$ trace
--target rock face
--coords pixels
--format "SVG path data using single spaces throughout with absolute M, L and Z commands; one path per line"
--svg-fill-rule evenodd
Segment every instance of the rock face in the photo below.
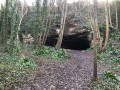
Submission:
M 33 44 L 34 40 L 34 39 L 31 34 L 27 34 L 27 35 L 22 34 L 23 39 L 23 43 L 26 44 Z
M 66 34 L 64 34 L 62 45 L 62 48 L 70 49 L 79 50 L 85 50 L 90 47 L 91 39 L 90 35 L 90 31 L 89 30 L 81 29 L 79 30 L 78 30 L 74 32 Z M 47 39 L 46 44 L 46 45 L 51 46 L 55 46 L 57 42 L 58 38 L 58 35 L 57 30 L 54 34 L 50 34 Z
M 65 27 L 64 35 L 62 44 L 62 48 L 70 49 L 79 50 L 85 50 L 90 47 L 91 41 L 90 30 L 82 29 L 78 27 L 79 25 L 78 21 L 75 19 L 75 16 L 71 16 L 71 20 L 70 17 L 66 18 L 70 20 L 65 20 L 67 21 Z M 55 46 L 57 42 L 60 30 L 59 28 L 54 29 L 56 30 L 51 30 L 48 35 L 47 42 L 46 40 L 46 45 L 51 46 Z M 58 28 L 58 25 L 57 26 Z

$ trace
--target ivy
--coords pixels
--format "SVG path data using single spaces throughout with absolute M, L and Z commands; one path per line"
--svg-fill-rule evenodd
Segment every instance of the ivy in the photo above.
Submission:
M 10 55 L 11 54 L 19 52 L 19 47 L 18 44 L 19 46 L 18 42 L 19 44 L 18 37 L 17 37 L 19 30 L 18 32 L 18 27 L 20 19 L 20 17 L 15 7 L 17 6 L 15 4 L 14 8 L 13 12 L 14 11 L 12 19 L 13 24 L 12 22 L 11 35 L 10 40 L 9 51 Z

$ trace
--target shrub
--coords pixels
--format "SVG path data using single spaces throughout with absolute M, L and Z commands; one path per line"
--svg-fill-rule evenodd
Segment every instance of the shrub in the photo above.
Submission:
M 108 43 L 108 46 L 106 50 L 104 51 L 106 52 L 102 52 L 98 57 L 98 59 L 104 60 L 105 62 L 105 60 L 108 61 L 112 62 L 113 63 L 120 63 L 120 59 L 117 57 L 119 54 L 119 53 L 115 47 L 110 43 L 109 45 Z
M 107 79 L 108 81 L 108 79 L 113 81 L 117 80 L 115 81 L 120 81 L 120 77 L 119 77 L 115 74 L 113 74 L 115 73 L 110 71 L 106 71 L 102 73 L 102 77 L 103 79 Z
M 16 54 L 19 53 L 19 49 L 15 47 L 14 47 L 12 51 L 12 54 Z M 10 52 L 10 48 L 9 45 L 5 47 L 3 51 L 4 52 L 9 53 Z
M 109 53 L 111 55 L 118 55 L 118 52 L 116 48 L 110 43 L 108 46 L 108 47 L 105 52 L 105 53 Z
M 120 32 L 116 32 L 118 33 L 113 33 L 111 34 L 111 38 L 112 40 L 116 40 L 116 41 L 120 42 Z
M 24 68 L 23 67 L 25 68 L 28 67 L 34 69 L 36 68 L 36 65 L 34 61 L 27 56 L 20 58 L 16 64 L 16 66 L 20 66 L 20 68 Z
M 97 82 L 92 82 L 90 85 L 91 90 L 120 90 L 120 77 L 119 77 L 115 74 L 113 74 L 115 73 L 110 71 L 106 71 L 104 72 L 103 72 L 101 76 L 98 80 Z
M 63 49 L 59 49 L 61 50 L 54 50 L 50 55 L 54 58 L 59 58 L 66 59 L 68 57 L 67 52 Z
M 42 49 L 39 49 L 34 52 L 34 55 L 38 56 L 41 55 L 48 55 L 53 58 L 57 58 L 66 59 L 68 57 L 67 52 L 63 49 L 58 50 L 52 47 L 45 47 L 47 46 L 43 47 Z
M 114 56 L 115 57 L 110 57 L 109 60 L 110 62 L 115 63 L 120 63 L 120 59 Z
M 46 47 L 46 46 L 40 49 L 37 49 L 34 54 L 34 55 L 38 56 L 39 55 L 47 54 L 51 52 L 53 50 L 51 48 L 53 47 Z

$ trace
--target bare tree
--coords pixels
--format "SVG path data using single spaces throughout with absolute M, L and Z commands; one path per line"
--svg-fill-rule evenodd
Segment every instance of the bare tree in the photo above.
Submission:
M 48 9 L 48 13 L 46 22 L 45 31 L 43 35 L 43 39 L 42 43 L 44 46 L 47 38 L 47 35 L 51 26 L 52 18 L 53 20 L 54 16 L 53 14 L 55 14 L 54 11 L 55 13 L 54 7 L 53 9 L 55 2 L 55 0 L 50 0 L 49 3 Z M 56 16 L 55 17 L 56 19 Z M 54 21 L 54 23 L 55 23 L 55 22 Z
M 108 3 L 109 14 L 109 18 L 110 26 L 112 27 L 111 15 L 110 3 Z
M 59 6 L 61 10 L 62 16 L 61 15 L 61 20 L 60 31 L 58 39 L 56 46 L 56 49 L 60 49 L 61 47 L 62 42 L 63 38 L 64 30 L 66 21 L 67 11 L 67 0 L 64 0 L 63 3 L 63 7 Z M 59 5 L 59 4 L 58 3 L 58 5 Z
M 92 32 L 94 32 L 93 29 L 94 25 L 92 16 L 91 9 L 92 8 L 88 8 L 88 14 L 90 26 L 92 30 Z M 97 28 L 97 44 L 101 50 L 102 47 L 102 44 L 101 39 L 99 27 L 97 25 L 98 30 Z M 90 2 L 89 1 L 88 6 L 90 6 Z M 97 22 L 98 24 L 98 19 Z
M 104 4 L 105 8 L 106 20 L 106 34 L 104 46 L 102 48 L 103 53 L 104 52 L 107 46 L 107 44 L 109 37 L 109 26 L 108 13 L 108 0 L 106 4 Z
M 93 0 L 94 4 L 94 9 L 93 18 L 94 22 L 93 29 L 94 43 L 94 59 L 93 66 L 94 64 L 93 76 L 93 80 L 97 80 L 97 42 L 96 44 L 97 38 L 97 34 L 98 28 L 97 15 L 97 6 L 98 8 L 97 0 Z
M 118 32 L 118 14 L 117 5 L 117 1 L 115 0 L 115 6 L 116 18 L 116 32 Z

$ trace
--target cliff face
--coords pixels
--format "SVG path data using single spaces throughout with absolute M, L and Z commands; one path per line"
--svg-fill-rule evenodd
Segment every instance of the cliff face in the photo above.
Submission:
M 90 30 L 85 29 L 81 28 L 79 28 L 79 21 L 75 18 L 77 17 L 73 15 L 68 17 L 67 18 L 65 27 L 63 40 L 62 44 L 62 48 L 72 49 L 79 50 L 85 50 L 90 47 L 91 41 Z M 60 30 L 60 28 L 57 28 L 61 26 L 57 25 L 57 27 L 53 30 L 52 30 L 49 32 L 47 40 L 46 45 L 53 46 L 55 46 L 58 39 L 59 34 Z

